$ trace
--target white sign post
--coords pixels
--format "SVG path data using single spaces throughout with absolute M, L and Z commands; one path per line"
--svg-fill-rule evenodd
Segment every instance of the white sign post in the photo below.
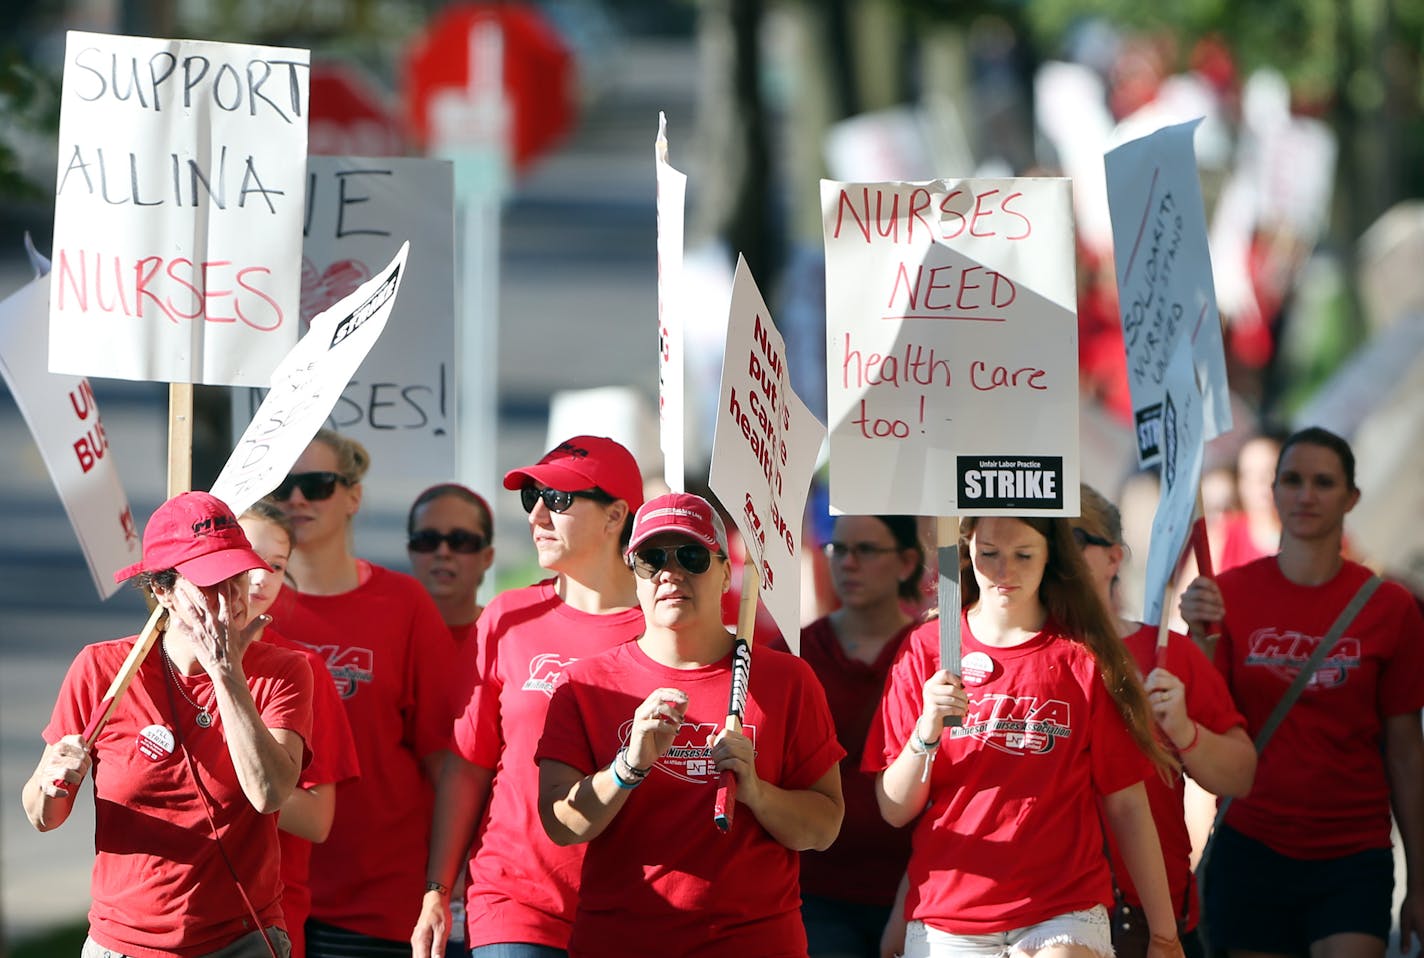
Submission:
M 828 413 L 831 442 L 830 497 L 838 513 L 948 515 L 1077 515 L 1079 498 L 1077 333 L 1071 200 L 1068 182 L 1059 178 L 855 184 L 821 181 L 826 252 Z
M 395 255 L 408 238 L 416 251 L 402 278 L 402 296 L 390 319 L 402 333 L 379 339 L 333 408 L 327 424 L 360 441 L 381 465 L 382 480 L 416 479 L 427 485 L 433 478 L 454 476 L 458 394 L 454 251 L 454 204 L 452 166 L 447 160 L 313 156 L 308 161 L 305 239 L 301 264 L 301 320 L 304 333 L 312 318 L 348 295 Z M 234 432 L 245 428 L 262 401 L 264 390 L 250 389 L 239 391 L 233 404 Z
M 1230 430 L 1232 422 L 1221 328 L 1215 295 L 1202 199 L 1192 137 L 1200 119 L 1162 129 L 1109 151 L 1104 159 L 1113 232 L 1116 273 L 1140 465 L 1154 464 L 1160 454 L 1163 383 L 1178 340 L 1188 340 L 1201 389 L 1206 440 Z
M 139 559 L 140 540 L 92 389 L 88 379 L 46 372 L 46 329 L 49 306 L 49 275 L 32 281 L 0 304 L 0 370 L 32 433 L 78 539 L 99 597 L 107 598 L 120 588 L 113 573 Z
M 747 577 L 758 576 L 761 596 L 790 648 L 799 653 L 801 528 L 810 481 L 825 430 L 791 388 L 785 360 L 785 346 L 745 261 L 739 257 L 733 288 L 720 393 L 720 411 L 714 437 L 709 484 L 733 516 L 749 552 Z
M 384 330 L 403 280 L 409 246 L 406 242 L 386 268 L 313 320 L 310 329 L 275 370 L 266 397 L 210 490 L 238 514 L 276 487 L 322 425 L 351 378 Z
M 261 384 L 298 338 L 298 288 L 307 127 L 308 54 L 306 50 L 70 32 L 67 43 L 61 101 L 50 328 L 50 369 L 56 372 L 176 383 Z
M 685 448 L 684 444 L 685 398 L 683 270 L 686 175 L 673 168 L 669 163 L 665 113 L 660 113 L 658 134 L 655 143 L 657 226 L 659 350 L 659 401 L 660 445 L 664 460 L 664 478 L 671 491 L 685 490 Z

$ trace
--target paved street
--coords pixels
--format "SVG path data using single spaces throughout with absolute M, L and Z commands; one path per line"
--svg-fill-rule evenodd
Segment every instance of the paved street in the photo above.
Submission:
M 496 459 L 500 470 L 531 461 L 543 451 L 548 397 L 554 389 L 630 384 L 653 398 L 656 390 L 656 257 L 652 148 L 660 108 L 690 137 L 696 73 L 689 44 L 636 40 L 618 55 L 613 87 L 584 121 L 567 148 L 532 171 L 506 209 L 502 242 L 501 331 L 497 365 L 502 414 Z M 41 753 L 40 733 L 67 665 L 82 644 L 136 632 L 145 617 L 139 596 L 127 588 L 106 603 L 99 602 L 74 538 L 33 442 L 7 392 L 0 401 L 0 625 L 0 871 L 7 936 L 11 941 L 85 914 L 92 849 L 92 802 L 87 785 L 72 819 L 54 834 L 36 835 L 24 817 L 17 794 Z M 147 516 L 164 496 L 166 386 L 101 380 L 94 383 L 108 435 L 136 517 Z M 383 495 L 377 462 L 358 527 L 358 553 L 404 569 L 402 530 L 406 499 Z M 512 497 L 494 495 L 501 557 L 517 560 L 528 553 L 525 519 Z M 30 278 L 23 261 L 0 261 L 0 295 L 7 295 Z M 0 253 L 8 257 L 20 251 L 20 236 L 0 237 Z

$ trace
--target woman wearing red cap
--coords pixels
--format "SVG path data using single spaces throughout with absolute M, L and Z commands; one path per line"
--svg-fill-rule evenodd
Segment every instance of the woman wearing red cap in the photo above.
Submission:
M 426 845 L 435 782 L 448 748 L 450 723 L 456 711 L 450 674 L 458 654 L 430 596 L 412 577 L 355 557 L 351 550 L 351 524 L 362 503 L 362 480 L 371 462 L 361 443 L 325 428 L 310 442 L 271 497 L 291 521 L 296 535 L 289 568 L 300 588 L 295 600 L 307 613 L 323 621 L 333 639 L 319 649 L 340 692 L 356 742 L 361 778 L 342 786 L 329 837 L 313 847 L 311 867 L 312 907 L 306 929 L 308 958 L 336 958 L 354 953 L 366 956 L 408 956 L 407 936 L 424 876 L 416 850 Z
M 472 840 L 467 876 L 468 941 L 472 955 L 545 956 L 565 953 L 583 866 L 581 850 L 559 848 L 545 838 L 535 820 L 537 773 L 532 758 L 555 682 L 570 663 L 630 640 L 643 630 L 632 575 L 621 557 L 635 509 L 642 503 L 642 477 L 634 457 L 619 443 L 603 437 L 576 436 L 560 444 L 534 465 L 507 473 L 504 487 L 520 491 L 540 565 L 555 575 L 537 584 L 498 595 L 481 613 L 476 626 L 475 683 L 466 708 L 455 724 L 454 751 L 439 782 L 422 914 L 411 935 L 412 955 L 442 956 L 450 922 L 449 893 Z
M 828 848 L 838 833 L 843 813 L 838 761 L 842 756 L 826 698 L 810 667 L 789 653 L 758 649 L 739 731 L 722 728 L 728 708 L 734 638 L 721 623 L 720 598 L 730 584 L 724 527 L 709 502 L 697 496 L 672 492 L 649 501 L 639 510 L 626 557 L 634 571 L 647 628 L 639 639 L 569 666 L 551 702 L 538 749 L 540 818 L 548 835 L 560 845 L 588 844 L 569 953 L 573 955 L 673 954 L 709 958 L 806 956 L 807 943 L 799 908 L 799 850 Z M 723 771 L 736 776 L 738 808 L 724 834 L 714 823 L 714 797 Z
M 266 568 L 226 505 L 206 493 L 188 492 L 170 499 L 154 513 L 145 530 L 142 561 L 116 574 L 119 581 L 138 574 L 138 581 L 167 612 L 166 632 L 141 666 L 109 720 L 86 747 L 81 737 L 135 641 L 134 637 L 86 646 L 69 669 L 44 736 L 48 747 L 22 793 L 27 816 L 40 832 L 61 826 L 72 809 L 77 786 L 92 766 L 96 807 L 95 848 L 89 935 L 84 956 L 187 958 L 218 952 L 238 958 L 287 955 L 278 867 L 277 812 L 291 795 L 308 755 L 304 742 L 310 733 L 311 670 L 299 655 L 256 641 L 268 619 L 261 615 L 247 625 L 248 570 Z

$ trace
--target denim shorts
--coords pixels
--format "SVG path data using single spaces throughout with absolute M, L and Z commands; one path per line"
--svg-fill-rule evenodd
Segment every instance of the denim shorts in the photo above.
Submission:
M 962 935 L 945 932 L 918 921 L 908 922 L 904 958 L 1007 958 L 1011 953 L 1031 951 L 1054 945 L 1073 944 L 1085 947 L 1103 958 L 1113 958 L 1109 920 L 1106 909 L 1100 905 L 1091 909 L 1063 914 L 1032 925 L 1003 932 L 975 935 Z
M 271 953 L 260 932 L 253 931 L 230 944 L 206 955 L 202 958 L 270 958 Z M 81 958 L 129 958 L 124 953 L 106 948 L 87 936 L 81 951 Z M 287 958 L 290 954 L 290 941 L 285 931 L 274 926 L 266 929 L 267 936 L 279 958 Z

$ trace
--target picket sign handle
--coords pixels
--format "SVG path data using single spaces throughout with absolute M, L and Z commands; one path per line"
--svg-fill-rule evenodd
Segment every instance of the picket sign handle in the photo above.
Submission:
M 759 595 L 759 571 L 749 555 L 749 561 L 743 566 L 742 587 L 738 616 L 737 635 L 734 645 L 732 680 L 728 712 L 724 726 L 729 730 L 740 731 L 749 683 L 750 651 L 754 637 Z M 731 771 L 722 771 L 714 802 L 714 822 L 722 832 L 729 832 L 732 825 L 737 793 L 737 779 Z
M 962 644 L 960 635 L 962 599 L 959 562 L 959 521 L 957 516 L 942 516 L 937 518 L 938 594 L 939 622 L 939 651 L 940 667 L 958 676 L 961 671 Z M 962 716 L 948 716 L 943 724 L 948 727 L 962 726 Z

